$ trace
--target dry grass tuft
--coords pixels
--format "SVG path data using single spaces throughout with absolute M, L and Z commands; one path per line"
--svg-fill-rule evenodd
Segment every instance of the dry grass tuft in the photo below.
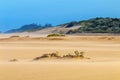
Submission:
M 48 54 L 43 54 L 42 56 L 36 57 L 32 60 L 35 61 L 42 59 L 49 58 L 63 59 L 67 58 L 72 59 L 76 58 L 83 59 L 91 59 L 84 56 L 84 52 L 74 51 L 74 55 L 70 54 L 70 53 L 66 55 L 60 56 L 58 54 L 59 52 L 52 53 Z

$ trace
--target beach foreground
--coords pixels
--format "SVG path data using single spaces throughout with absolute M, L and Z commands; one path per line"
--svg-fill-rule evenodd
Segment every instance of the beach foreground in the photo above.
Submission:
M 0 80 L 120 80 L 120 68 L 119 70 L 120 64 L 120 37 L 118 36 L 72 36 L 60 37 L 54 38 L 40 37 L 35 38 L 26 36 L 28 37 L 24 37 L 20 38 L 19 37 L 5 38 L 2 37 L 0 40 Z M 87 60 L 85 59 L 58 59 L 51 59 L 51 58 L 43 60 L 36 61 L 32 61 L 32 59 L 43 54 L 55 52 L 59 52 L 59 55 L 68 54 L 68 53 L 73 54 L 75 50 L 82 51 L 85 53 L 85 56 L 91 58 Z M 8 61 L 12 59 L 16 59 L 19 61 L 14 62 L 10 62 Z

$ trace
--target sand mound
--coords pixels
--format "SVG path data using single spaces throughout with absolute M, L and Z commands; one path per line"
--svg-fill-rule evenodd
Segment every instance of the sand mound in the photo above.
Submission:
M 61 40 L 66 41 L 83 41 L 81 40 L 88 41 L 115 41 L 119 42 L 120 40 L 120 36 L 67 36 L 67 35 L 64 37 L 37 37 L 23 36 L 11 36 L 7 38 L 0 38 L 0 41 L 9 41 L 7 42 L 12 41 L 41 41 L 45 40 L 46 41 L 50 40 L 53 41 L 51 40 L 55 41 L 59 40 L 58 41 L 60 40 L 61 42 Z

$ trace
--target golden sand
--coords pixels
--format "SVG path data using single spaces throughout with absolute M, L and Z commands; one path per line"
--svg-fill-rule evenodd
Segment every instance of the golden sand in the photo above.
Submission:
M 4 38 L 0 39 L 0 80 L 120 80 L 120 37 L 118 36 L 97 36 L 99 37 L 93 36 L 68 36 L 66 37 L 52 38 L 40 37 L 34 38 L 32 37 L 28 38 L 24 37 L 20 38 L 11 38 L 13 39 Z M 79 59 L 73 60 L 50 60 L 52 59 L 45 60 L 41 60 L 33 62 L 31 60 L 36 57 L 46 53 L 50 53 L 58 51 L 60 56 L 61 55 L 70 53 L 73 54 L 75 50 L 81 51 L 85 52 L 85 56 L 92 58 L 89 60 L 77 60 Z M 12 59 L 18 59 L 18 61 L 16 62 L 10 62 L 8 61 Z

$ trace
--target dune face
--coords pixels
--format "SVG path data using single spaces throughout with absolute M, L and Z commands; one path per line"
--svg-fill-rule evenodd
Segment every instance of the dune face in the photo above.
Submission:
M 75 36 L 57 37 L 53 37 L 47 38 L 49 37 L 43 37 L 19 36 L 8 36 L 5 38 L 0 38 L 0 80 L 120 80 L 120 68 L 119 70 L 120 64 L 120 36 Z M 74 55 L 74 51 L 76 51 L 77 50 L 83 52 L 84 52 L 85 57 L 89 57 L 91 59 L 58 59 L 50 58 L 37 61 L 31 61 L 36 57 L 38 57 L 43 55 L 44 54 L 50 54 L 56 52 L 58 52 L 59 56 L 70 54 Z

